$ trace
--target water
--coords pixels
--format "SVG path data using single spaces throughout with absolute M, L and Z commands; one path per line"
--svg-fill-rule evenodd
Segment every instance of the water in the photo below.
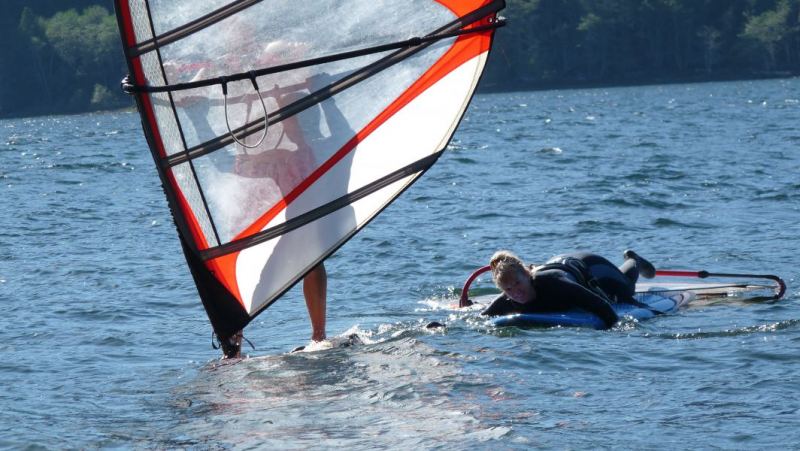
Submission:
M 306 342 L 310 332 L 300 290 L 293 289 L 245 330 L 258 349 L 238 365 L 220 365 L 210 345 L 210 329 L 188 271 L 135 113 L 116 113 L 0 121 L 0 318 L 1 448 L 139 447 L 144 448 L 444 448 L 630 448 L 753 449 L 799 447 L 800 297 L 796 260 L 800 218 L 800 126 L 800 79 L 478 95 L 444 157 L 423 179 L 329 260 L 329 336 L 359 331 L 369 344 L 314 353 L 288 354 L 288 350 Z M 465 277 L 499 248 L 511 248 L 533 263 L 568 250 L 594 250 L 620 263 L 622 250 L 632 247 L 662 267 L 778 273 L 790 285 L 785 301 L 759 303 L 728 302 L 702 306 L 640 324 L 626 323 L 612 331 L 493 329 L 475 313 L 448 309 Z M 446 331 L 428 331 L 423 325 L 434 320 L 448 324 Z

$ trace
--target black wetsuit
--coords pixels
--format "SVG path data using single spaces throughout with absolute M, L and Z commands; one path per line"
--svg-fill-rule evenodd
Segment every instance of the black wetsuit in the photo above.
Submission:
M 632 301 L 639 272 L 634 259 L 628 259 L 620 269 L 599 255 L 587 253 L 577 253 L 555 257 L 548 261 L 544 266 L 537 269 L 531 277 L 530 282 L 535 293 L 535 299 L 531 302 L 524 304 L 517 303 L 503 294 L 494 300 L 481 314 L 491 316 L 505 315 L 515 313 L 528 313 L 562 311 L 570 308 L 577 307 L 595 314 L 603 320 L 608 328 L 612 327 L 619 319 L 609 302 Z

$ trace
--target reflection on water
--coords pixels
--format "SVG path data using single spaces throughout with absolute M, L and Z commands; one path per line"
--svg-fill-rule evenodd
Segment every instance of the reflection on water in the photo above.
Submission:
M 483 440 L 500 437 L 509 429 L 484 425 L 473 413 L 486 414 L 486 402 L 502 390 L 480 381 L 480 376 L 470 376 L 456 359 L 436 353 L 433 349 L 410 336 L 376 343 L 316 352 L 249 358 L 234 364 L 211 364 L 202 369 L 194 382 L 176 388 L 174 404 L 183 423 L 177 428 L 178 436 L 191 437 L 194 444 L 209 441 L 247 447 L 251 446 L 280 447 L 286 444 L 286 437 L 292 437 L 292 445 L 300 448 L 315 446 L 391 446 L 399 443 L 422 447 L 460 443 L 464 440 Z M 461 390 L 471 387 L 469 396 L 453 396 L 456 385 Z

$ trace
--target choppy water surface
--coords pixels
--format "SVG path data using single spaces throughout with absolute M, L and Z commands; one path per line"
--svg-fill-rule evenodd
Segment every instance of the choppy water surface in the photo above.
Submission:
M 367 344 L 320 352 L 288 354 L 288 350 L 306 342 L 309 331 L 300 289 L 293 289 L 245 330 L 258 349 L 238 365 L 220 365 L 210 345 L 210 329 L 189 274 L 135 113 L 119 113 L 0 121 L 0 384 L 0 447 L 306 448 L 310 447 L 519 448 L 782 448 L 799 446 L 800 300 L 797 260 L 800 213 L 800 79 L 478 95 L 444 157 L 422 180 L 329 260 L 329 336 L 360 332 Z M 619 263 L 623 249 L 632 247 L 662 267 L 779 273 L 790 284 L 787 298 L 779 302 L 704 305 L 641 324 L 625 323 L 612 331 L 493 329 L 474 312 L 455 312 L 448 308 L 465 277 L 499 248 L 512 248 L 532 262 L 569 250 L 594 250 Z M 423 325 L 436 319 L 449 325 L 445 332 L 429 332 Z

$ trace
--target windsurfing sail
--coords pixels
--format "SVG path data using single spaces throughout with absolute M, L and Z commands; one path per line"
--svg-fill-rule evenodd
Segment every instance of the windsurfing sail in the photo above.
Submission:
M 637 284 L 637 293 L 659 293 L 665 295 L 678 292 L 690 292 L 700 299 L 711 299 L 734 298 L 753 300 L 775 300 L 780 299 L 784 296 L 787 287 L 783 279 L 778 276 L 770 274 L 729 273 L 710 272 L 705 270 L 698 271 L 662 269 L 656 271 L 656 280 Z M 707 282 L 698 282 L 697 279 L 710 279 L 715 281 Z M 668 278 L 673 280 L 667 282 Z
M 442 154 L 466 109 L 486 63 L 495 29 L 502 24 L 495 14 L 505 6 L 503 0 L 317 0 L 309 3 L 290 0 L 116 0 L 116 11 L 130 73 L 123 88 L 135 95 L 143 126 L 197 288 L 216 334 L 225 338 L 238 331 L 356 233 L 423 174 Z

